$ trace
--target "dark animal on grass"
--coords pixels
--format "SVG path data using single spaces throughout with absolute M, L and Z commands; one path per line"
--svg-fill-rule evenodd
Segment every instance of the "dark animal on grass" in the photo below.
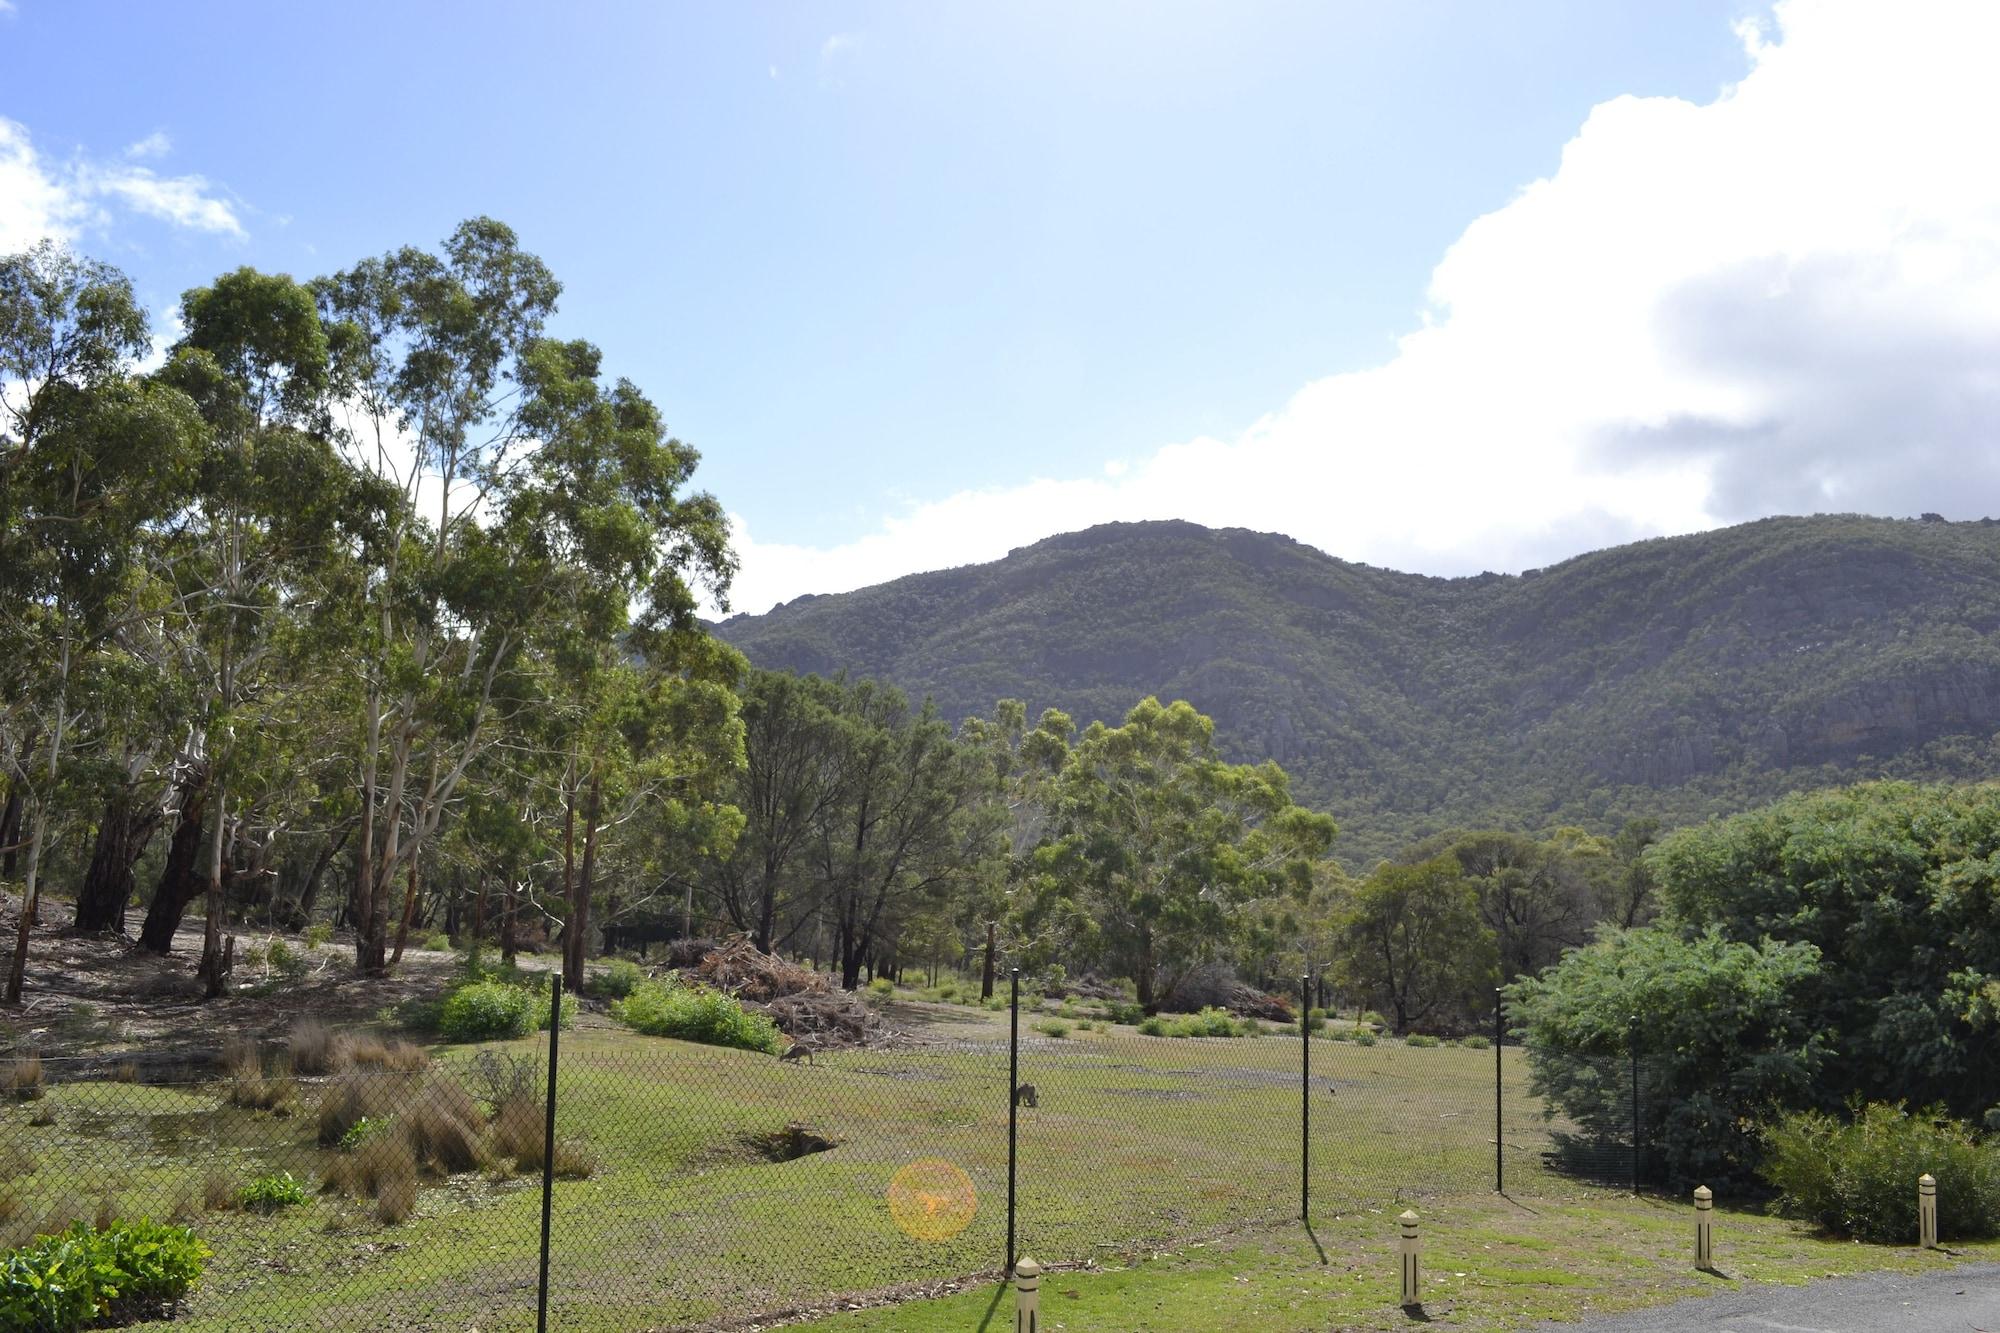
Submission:
M 778 1057 L 781 1062 L 789 1062 L 804 1059 L 808 1064 L 813 1063 L 814 1048 L 810 1044 L 803 1042 L 795 1042 L 783 1051 Z
M 1014 1092 L 1014 1105 L 1023 1107 L 1038 1108 L 1038 1096 L 1036 1086 L 1030 1083 L 1018 1085 Z

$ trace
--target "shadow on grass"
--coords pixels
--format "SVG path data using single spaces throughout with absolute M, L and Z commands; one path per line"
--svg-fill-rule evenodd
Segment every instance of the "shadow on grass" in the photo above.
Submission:
M 996 1286 L 994 1293 L 985 1313 L 977 1327 L 983 1333 L 994 1325 L 995 1320 L 999 1314 L 999 1307 L 1008 1289 L 1008 1284 L 1003 1281 Z
M 1323 1266 L 1329 1263 L 1328 1256 L 1313 1227 L 1308 1219 L 1304 1223 L 1304 1230 L 1318 1255 L 1319 1261 Z

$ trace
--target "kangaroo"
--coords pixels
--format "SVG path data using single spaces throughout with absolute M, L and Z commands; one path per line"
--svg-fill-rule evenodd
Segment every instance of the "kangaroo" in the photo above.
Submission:
M 1038 1096 L 1036 1086 L 1030 1083 L 1025 1083 L 1017 1086 L 1014 1091 L 1014 1105 L 1023 1107 L 1038 1108 Z
M 796 1061 L 803 1058 L 809 1064 L 813 1063 L 813 1047 L 806 1043 L 796 1041 L 778 1055 L 781 1062 Z

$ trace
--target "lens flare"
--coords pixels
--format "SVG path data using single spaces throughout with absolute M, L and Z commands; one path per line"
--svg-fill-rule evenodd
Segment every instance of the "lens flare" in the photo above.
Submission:
M 968 1227 L 976 1212 L 977 1203 L 975 1187 L 964 1171 L 944 1159 L 930 1158 L 909 1163 L 896 1172 L 885 1193 L 892 1218 L 903 1232 L 915 1239 L 936 1242 L 951 1239 Z

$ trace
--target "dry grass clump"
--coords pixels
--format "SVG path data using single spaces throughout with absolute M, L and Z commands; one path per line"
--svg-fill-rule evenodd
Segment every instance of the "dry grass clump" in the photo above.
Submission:
M 385 1188 L 394 1182 L 406 1181 L 414 1188 L 418 1171 L 417 1160 L 408 1142 L 400 1133 L 387 1133 L 369 1137 L 351 1153 L 336 1157 L 324 1171 L 323 1184 L 325 1188 L 359 1198 L 379 1198 Z
M 321 1147 L 337 1147 L 360 1120 L 387 1118 L 395 1109 L 394 1086 L 380 1076 L 356 1071 L 350 1071 L 337 1077 L 322 1093 L 317 1109 L 317 1140 Z
M 300 1074 L 315 1076 L 333 1072 L 336 1068 L 336 1037 L 332 1030 L 316 1019 L 304 1018 L 295 1023 L 287 1039 L 287 1046 L 293 1068 Z
M 223 1061 L 229 1083 L 227 1099 L 234 1106 L 265 1111 L 282 1116 L 291 1114 L 297 1109 L 298 1099 L 296 1084 L 291 1076 L 289 1057 L 283 1054 L 273 1058 L 268 1071 L 258 1047 L 250 1042 L 233 1042 L 224 1048 Z
M 414 1211 L 418 1195 L 417 1184 L 414 1178 L 393 1180 L 385 1183 L 377 1198 L 376 1215 L 378 1220 L 385 1225 L 392 1225 L 404 1221 Z
M 528 1097 L 514 1096 L 499 1103 L 489 1128 L 489 1143 L 494 1158 L 512 1160 L 524 1169 L 529 1162 L 539 1164 L 546 1130 L 545 1109 L 540 1102 Z
M 229 1176 L 219 1171 L 211 1171 L 204 1179 L 201 1198 L 201 1207 L 207 1211 L 226 1211 L 234 1207 L 239 1195 L 238 1188 Z
M 477 1105 L 467 1091 L 455 1081 L 441 1080 L 428 1083 L 405 1113 L 398 1116 L 398 1125 L 418 1162 L 446 1174 L 477 1168 L 485 1161 L 485 1149 L 480 1137 L 481 1116 Z
M 24 1146 L 14 1142 L 0 1143 L 0 1182 L 9 1182 L 31 1174 L 38 1168 L 38 1162 L 34 1155 Z
M 402 1040 L 386 1042 L 372 1035 L 342 1037 L 341 1042 L 345 1063 L 355 1067 L 367 1067 L 396 1072 L 418 1072 L 429 1066 L 429 1054 L 424 1048 Z
M 25 1101 L 38 1100 L 45 1095 L 45 1077 L 41 1058 L 38 1052 L 31 1051 L 18 1056 L 10 1063 L 4 1076 L 0 1076 L 0 1086 L 4 1086 L 7 1095 L 16 1100 Z
M 120 1063 L 113 1069 L 112 1074 L 113 1081 L 126 1084 L 134 1084 L 140 1082 L 141 1077 L 139 1067 L 136 1062 L 128 1060 Z

